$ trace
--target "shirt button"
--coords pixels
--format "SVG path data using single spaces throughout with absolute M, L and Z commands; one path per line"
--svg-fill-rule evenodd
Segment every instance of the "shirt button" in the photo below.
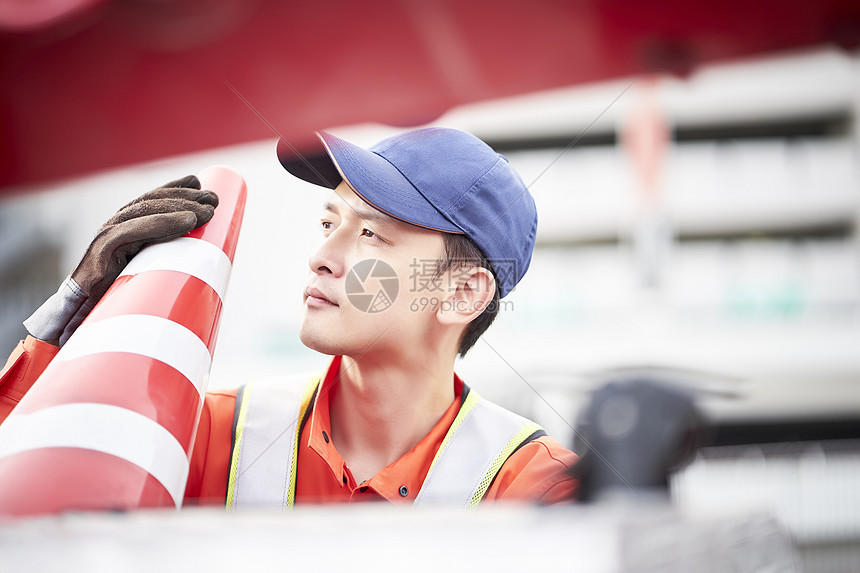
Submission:
M 327 443 L 331 442 L 330 441 L 329 437 L 325 431 L 322 431 L 322 434 L 325 442 Z
M 401 485 L 399 489 L 399 493 L 401 497 L 407 497 L 409 492 L 407 487 L 405 485 Z
M 361 486 L 360 488 L 360 492 L 363 493 L 367 492 L 369 488 L 367 487 L 369 486 Z

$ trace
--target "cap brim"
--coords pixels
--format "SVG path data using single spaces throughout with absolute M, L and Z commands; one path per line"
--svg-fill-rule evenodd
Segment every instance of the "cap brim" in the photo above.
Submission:
M 327 151 L 321 140 L 315 136 L 311 145 L 304 147 L 299 151 L 283 139 L 279 139 L 277 147 L 277 156 L 279 161 L 288 172 L 296 177 L 313 184 L 333 189 L 341 182 L 342 177 L 329 156 Z
M 386 214 L 409 224 L 437 231 L 463 234 L 463 230 L 449 220 L 426 199 L 401 172 L 380 155 L 325 132 L 318 132 L 321 147 L 317 150 L 312 150 L 302 159 L 281 140 L 278 146 L 278 157 L 284 167 L 292 174 L 308 182 L 333 189 L 344 179 L 355 193 L 371 206 Z

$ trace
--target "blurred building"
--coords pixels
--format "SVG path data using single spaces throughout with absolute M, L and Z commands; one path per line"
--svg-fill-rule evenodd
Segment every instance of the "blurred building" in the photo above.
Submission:
M 487 362 L 461 367 L 468 379 L 480 378 L 481 389 L 514 407 L 531 404 L 529 412 L 559 436 L 572 435 L 571 426 L 590 390 L 609 380 L 644 378 L 666 381 L 694 392 L 707 418 L 706 446 L 692 465 L 675 476 L 672 493 L 683 508 L 718 511 L 742 507 L 768 507 L 779 515 L 801 545 L 807 570 L 850 571 L 860 565 L 860 489 L 855 481 L 860 462 L 860 151 L 860 59 L 835 52 L 815 52 L 708 68 L 688 78 L 649 78 L 535 96 L 507 110 L 501 105 L 464 122 L 508 155 L 531 186 L 540 210 L 539 244 L 530 273 L 511 298 L 512 309 L 490 332 L 478 352 Z M 510 380 L 504 390 L 496 388 L 494 379 Z

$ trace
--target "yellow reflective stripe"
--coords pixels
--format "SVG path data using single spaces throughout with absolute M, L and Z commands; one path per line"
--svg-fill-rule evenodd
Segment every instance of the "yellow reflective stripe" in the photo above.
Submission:
M 237 421 L 235 440 L 231 462 L 228 484 L 226 506 L 226 510 L 231 510 L 237 483 L 238 474 L 238 462 L 241 449 L 243 431 L 250 402 L 249 398 L 254 385 L 254 381 L 245 386 L 242 396 L 242 403 L 240 406 L 239 417 Z
M 540 425 L 534 422 L 530 422 L 520 429 L 499 454 L 482 480 L 478 488 L 474 494 L 469 504 L 470 509 L 476 508 L 503 465 L 513 452 L 524 440 L 537 431 L 543 429 Z
M 306 385 L 300 402 L 299 415 L 296 425 L 294 437 L 294 445 L 292 455 L 288 495 L 286 503 L 286 508 L 292 508 L 295 502 L 297 466 L 297 461 L 301 431 L 301 426 L 321 379 L 318 375 L 310 379 Z
M 430 475 L 430 473 L 455 433 L 463 421 L 481 398 L 477 393 L 471 389 L 465 400 L 436 453 L 427 474 Z

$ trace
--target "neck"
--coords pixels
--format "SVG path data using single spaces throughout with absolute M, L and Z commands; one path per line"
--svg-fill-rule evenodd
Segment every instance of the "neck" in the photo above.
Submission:
M 395 356 L 388 352 L 385 356 L 366 354 L 356 359 L 345 355 L 340 366 L 340 378 L 336 390 L 332 395 L 330 409 L 333 442 L 358 483 L 370 478 L 383 468 L 400 458 L 419 442 L 439 420 L 454 399 L 453 374 L 454 357 L 426 355 Z

